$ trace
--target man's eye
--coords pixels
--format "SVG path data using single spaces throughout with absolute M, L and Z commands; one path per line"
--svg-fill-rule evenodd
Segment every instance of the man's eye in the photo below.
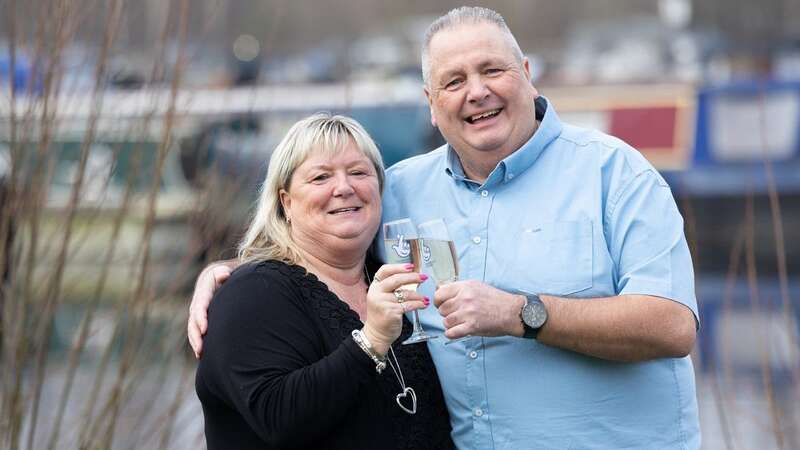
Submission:
M 445 84 L 445 88 L 448 89 L 453 89 L 457 87 L 461 84 L 462 81 L 460 79 L 456 79 L 450 81 Z
M 486 69 L 485 73 L 489 75 L 494 75 L 498 74 L 502 72 L 502 70 L 498 68 L 489 68 L 487 69 Z

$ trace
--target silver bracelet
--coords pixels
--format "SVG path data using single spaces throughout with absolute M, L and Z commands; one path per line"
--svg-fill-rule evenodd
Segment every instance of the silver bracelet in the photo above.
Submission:
M 375 370 L 380 375 L 387 365 L 385 356 L 382 358 L 378 356 L 365 334 L 361 330 L 357 329 L 350 332 L 353 339 L 364 352 L 375 362 L 376 366 Z

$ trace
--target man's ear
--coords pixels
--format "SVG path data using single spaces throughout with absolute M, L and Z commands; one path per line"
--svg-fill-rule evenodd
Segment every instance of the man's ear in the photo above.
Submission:
M 528 57 L 523 57 L 522 67 L 527 80 L 528 80 L 532 90 L 534 99 L 539 97 L 538 91 L 535 87 L 532 82 L 531 76 L 530 63 Z
M 429 105 L 430 116 L 431 118 L 431 123 L 433 127 L 437 127 L 436 119 L 434 113 L 434 111 L 432 103 L 432 97 L 430 92 L 427 86 L 423 86 L 423 90 Z
M 286 190 L 280 188 L 279 195 L 280 200 L 283 210 L 284 214 L 287 219 L 291 218 L 290 210 L 291 204 L 291 198 Z
M 527 80 L 530 82 L 531 80 L 532 82 L 531 77 L 530 62 L 528 58 L 527 57 L 523 57 L 522 64 L 523 71 Z

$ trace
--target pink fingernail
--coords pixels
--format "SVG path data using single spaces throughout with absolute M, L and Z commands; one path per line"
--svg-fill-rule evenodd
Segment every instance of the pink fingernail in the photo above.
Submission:
M 420 278 L 423 282 L 424 281 L 428 279 L 428 276 L 425 274 L 420 274 Z
M 403 267 L 407 270 L 412 270 L 414 268 L 414 264 L 408 263 Z
M 426 296 L 424 297 L 423 298 L 423 303 L 426 305 L 424 306 L 429 306 L 430 302 L 430 299 Z

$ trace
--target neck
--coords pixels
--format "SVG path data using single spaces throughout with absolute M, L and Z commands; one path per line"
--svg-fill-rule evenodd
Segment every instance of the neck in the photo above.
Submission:
M 363 251 L 360 257 L 347 261 L 327 259 L 301 249 L 302 265 L 310 272 L 316 275 L 337 297 L 348 305 L 359 317 L 362 321 L 366 321 L 366 296 L 368 284 L 364 276 L 365 255 Z
M 301 255 L 304 264 L 308 270 L 314 273 L 320 278 L 332 281 L 343 286 L 355 286 L 364 280 L 364 273 L 365 253 L 358 258 L 346 259 L 341 258 L 333 259 L 318 255 L 308 252 L 301 248 Z
M 476 158 L 469 158 L 470 155 L 463 153 L 457 153 L 465 174 L 468 179 L 482 183 L 485 181 L 497 165 L 506 156 L 488 158 L 485 156 L 480 155 Z

